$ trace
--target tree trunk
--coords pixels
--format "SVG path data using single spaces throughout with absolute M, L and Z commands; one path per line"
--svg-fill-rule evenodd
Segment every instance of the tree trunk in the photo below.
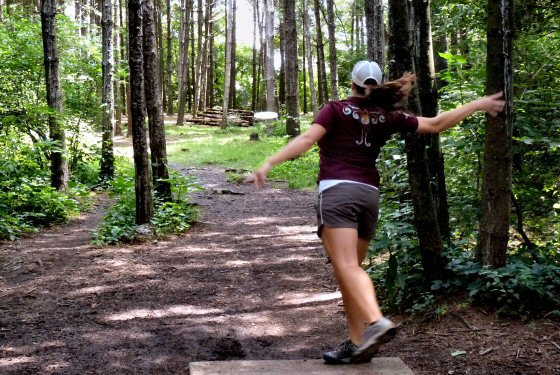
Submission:
M 258 28 L 257 17 L 259 9 L 258 4 L 258 0 L 255 0 L 253 10 L 253 38 L 252 61 L 252 88 L 253 86 L 251 101 L 251 110 L 255 112 L 257 108 L 257 104 L 259 89 L 259 80 L 257 74 L 258 68 L 256 67 L 260 64 L 257 58 L 258 54 L 256 46 L 257 42 L 257 32 Z
M 207 87 L 210 69 L 209 64 L 211 50 L 210 52 L 209 42 L 211 37 L 210 32 L 212 21 L 213 2 L 209 1 L 206 4 L 206 10 L 204 18 L 204 35 L 200 37 L 204 40 L 200 54 L 202 55 L 199 80 L 197 84 L 200 90 L 198 98 L 198 110 L 203 111 L 206 109 Z
M 317 58 L 318 87 L 318 94 L 319 107 L 328 102 L 328 89 L 326 73 L 324 49 L 323 34 L 321 24 L 321 6 L 319 0 L 314 0 L 314 11 L 316 26 Z
M 152 176 L 152 180 L 155 192 L 159 198 L 165 201 L 171 201 L 171 189 L 167 162 L 165 133 L 160 75 L 160 70 L 158 64 L 158 53 L 156 34 L 156 12 L 154 0 L 144 0 L 143 13 L 143 46 L 144 72 L 146 108 L 148 116 L 150 143 Z
M 442 255 L 443 249 L 443 244 L 439 230 L 435 207 L 430 187 L 430 183 L 425 151 L 425 142 L 423 136 L 416 134 L 407 134 L 405 138 L 407 154 L 407 166 L 411 188 L 411 194 L 413 202 L 415 224 L 419 238 L 421 255 L 425 278 L 429 281 L 443 279 L 445 261 Z M 411 52 L 411 37 L 409 33 L 409 11 L 407 0 L 390 0 L 389 5 L 389 42 L 390 79 L 395 79 L 400 77 L 406 72 L 414 71 L 414 65 Z M 411 101 L 410 106 L 413 112 L 419 113 L 419 104 L 415 101 Z
M 265 23 L 266 45 L 265 64 L 266 86 L 266 107 L 267 111 L 277 111 L 276 104 L 276 86 L 274 62 L 274 0 L 265 0 Z
M 385 34 L 385 30 L 383 8 L 383 0 L 365 0 L 364 4 L 367 33 L 368 59 L 377 62 L 383 72 L 384 69 L 384 56 Z
M 182 0 L 181 25 L 181 33 L 179 65 L 178 111 L 177 118 L 177 125 L 183 125 L 189 87 L 190 83 L 189 76 L 190 61 L 189 46 L 189 42 L 191 17 L 190 16 L 193 2 L 189 0 Z
M 142 8 L 143 0 L 128 0 L 129 29 L 129 60 L 131 101 L 132 131 L 135 172 L 136 223 L 139 225 L 149 223 L 153 216 L 152 183 L 151 185 L 150 166 L 146 135 L 146 128 L 144 112 L 145 107 L 144 98 L 143 46 L 143 30 L 142 26 L 143 18 L 143 13 Z
M 233 12 L 234 6 L 233 4 L 234 0 L 226 0 L 226 15 L 227 21 L 226 28 L 226 45 L 225 68 L 224 91 L 223 97 L 222 118 L 221 128 L 224 129 L 227 127 L 227 122 L 228 106 L 230 98 L 229 91 L 230 93 L 231 76 L 231 72 L 232 62 L 231 64 L 232 53 L 233 45 L 232 47 L 233 39 Z
M 338 87 L 338 63 L 336 43 L 336 23 L 334 11 L 334 0 L 327 0 L 327 20 L 329 48 L 329 62 L 331 82 L 331 100 L 339 100 Z
M 102 53 L 103 57 L 102 66 L 103 87 L 102 94 L 102 108 L 103 112 L 102 125 L 102 140 L 100 170 L 100 179 L 105 181 L 113 179 L 114 175 L 114 160 L 113 143 L 114 121 L 114 108 L 115 104 L 114 97 L 114 59 L 113 36 L 113 29 L 112 0 L 103 0 L 102 9 Z
M 173 82 L 172 59 L 172 40 L 173 42 L 172 28 L 171 0 L 167 0 L 167 57 L 166 61 L 167 81 L 167 115 L 174 115 L 173 94 Z
M 114 32 L 114 44 L 115 68 L 114 90 L 115 94 L 115 125 L 112 133 L 116 136 L 122 136 L 122 107 L 123 109 L 122 83 L 120 77 L 120 66 L 121 42 L 121 37 L 119 32 Z M 114 1 L 114 30 L 120 30 L 122 23 L 121 25 L 119 14 L 120 10 L 119 1 Z
M 513 119 L 512 113 L 513 77 L 513 22 L 514 0 L 503 0 L 499 2 L 489 0 L 487 8 L 488 19 L 487 30 L 487 93 L 504 92 L 506 103 L 505 112 L 493 117 L 487 115 L 486 120 L 485 149 L 483 176 L 482 199 L 482 213 L 479 225 L 479 238 L 477 256 L 477 260 L 483 264 L 498 267 L 505 265 L 508 241 L 509 222 L 511 206 L 512 185 L 512 141 Z
M 309 77 L 309 85 L 311 96 L 311 104 L 314 117 L 318 114 L 317 92 L 315 78 L 313 68 L 313 52 L 311 46 L 311 36 L 309 30 L 311 30 L 311 24 L 309 15 L 308 10 L 308 0 L 303 0 L 303 15 L 304 33 L 303 31 L 304 44 L 306 48 L 308 69 L 307 69 Z
M 236 31 L 237 25 L 236 21 L 237 7 L 237 1 L 233 0 L 232 26 L 231 56 L 230 63 L 231 67 L 230 78 L 229 108 L 236 108 L 236 103 L 237 99 L 236 92 L 237 70 L 236 68 L 237 62 L 236 46 L 237 42 L 236 37 Z M 211 48 L 210 51 L 214 51 Z
M 418 90 L 422 116 L 429 117 L 435 117 L 438 113 L 438 98 L 435 77 L 435 72 L 432 39 L 430 9 L 430 1 L 422 0 L 414 0 L 415 27 L 412 29 L 416 31 L 417 41 L 416 45 L 417 54 L 416 58 L 417 64 Z M 444 161 L 439 134 L 423 135 L 428 147 L 427 152 L 428 160 L 427 158 L 432 191 L 437 214 L 438 224 L 442 238 L 450 239 L 449 215 L 449 211 L 447 199 L 447 192 L 445 180 Z
M 297 42 L 296 13 L 295 8 L 296 0 L 284 0 L 284 12 L 285 22 L 284 26 L 286 67 L 286 107 L 287 111 L 286 128 L 286 132 L 290 137 L 294 137 L 300 134 L 300 116 L 299 93 L 299 74 L 298 61 Z
M 56 34 L 56 0 L 43 0 L 41 6 L 41 18 L 44 59 L 46 86 L 47 104 L 55 113 L 62 113 L 62 95 L 59 66 L 59 57 Z M 64 129 L 56 115 L 49 115 L 48 121 L 49 127 L 50 139 L 57 143 L 57 148 L 51 151 L 51 186 L 59 190 L 66 190 L 68 187 L 68 161 L 66 155 L 66 142 Z

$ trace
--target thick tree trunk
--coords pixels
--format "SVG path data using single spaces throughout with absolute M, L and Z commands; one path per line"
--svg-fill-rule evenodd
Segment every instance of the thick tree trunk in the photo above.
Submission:
M 407 134 L 405 138 L 407 153 L 407 167 L 409 174 L 414 211 L 415 224 L 419 238 L 423 269 L 426 279 L 430 281 L 443 279 L 445 261 L 442 254 L 443 250 L 443 244 L 439 230 L 434 202 L 430 187 L 428 167 L 426 162 L 425 143 L 424 138 L 417 134 Z M 405 72 L 415 71 L 411 51 L 411 37 L 409 33 L 409 11 L 407 0 L 390 0 L 389 5 L 389 47 L 390 75 L 390 79 L 400 78 Z M 409 105 L 414 112 L 419 113 L 419 104 L 413 100 Z
M 169 175 L 167 163 L 166 144 L 164 122 L 160 70 L 158 64 L 158 52 L 156 36 L 156 12 L 154 0 L 144 0 L 143 13 L 143 48 L 144 72 L 146 107 L 148 116 L 150 143 L 152 176 L 152 180 L 155 192 L 159 198 L 165 201 L 171 201 L 171 188 L 169 180 Z
M 329 61 L 331 84 L 331 100 L 339 100 L 338 87 L 338 63 L 336 43 L 336 21 L 334 11 L 334 0 L 327 0 L 327 21 L 329 48 Z
M 300 117 L 299 94 L 299 75 L 298 60 L 297 43 L 296 14 L 295 10 L 296 4 L 295 0 L 284 0 L 284 11 L 285 23 L 284 27 L 286 63 L 286 105 L 287 111 L 286 128 L 286 132 L 289 136 L 294 137 L 300 134 Z
M 323 34 L 322 30 L 321 21 L 321 4 L 319 0 L 314 0 L 314 11 L 316 27 L 317 59 L 318 87 L 318 94 L 319 107 L 328 102 L 328 88 L 326 72 L 325 61 Z
M 114 118 L 114 108 L 115 104 L 114 97 L 114 59 L 113 36 L 113 27 L 112 0 L 103 0 L 102 9 L 102 53 L 103 57 L 102 66 L 103 87 L 102 94 L 102 107 L 103 111 L 102 126 L 102 140 L 100 170 L 100 180 L 111 180 L 114 176 L 114 155 L 113 148 Z
M 41 6 L 41 18 L 44 59 L 46 86 L 47 103 L 49 107 L 57 113 L 62 113 L 62 95 L 59 66 L 59 57 L 56 34 L 56 0 L 43 0 Z M 50 115 L 48 120 L 49 126 L 50 139 L 57 143 L 57 149 L 51 150 L 51 186 L 59 190 L 66 190 L 68 187 L 68 161 L 66 155 L 66 149 L 65 130 L 56 115 Z
M 496 117 L 486 116 L 485 148 L 482 195 L 482 214 L 479 226 L 479 237 L 477 258 L 482 264 L 497 267 L 505 265 L 509 233 L 512 187 L 512 137 L 513 125 L 512 106 L 513 84 L 513 24 L 514 0 L 492 1 L 488 0 L 487 47 L 487 93 L 494 93 L 503 90 L 506 101 L 506 111 Z
M 130 79 L 131 103 L 131 112 L 132 118 L 128 120 L 132 123 L 133 148 L 135 171 L 136 224 L 145 224 L 149 223 L 153 216 L 153 209 L 152 188 L 150 172 L 150 163 L 148 152 L 144 111 L 145 107 L 144 98 L 143 46 L 143 30 L 142 26 L 143 18 L 143 13 L 142 8 L 143 0 L 128 0 L 129 38 L 129 57 Z

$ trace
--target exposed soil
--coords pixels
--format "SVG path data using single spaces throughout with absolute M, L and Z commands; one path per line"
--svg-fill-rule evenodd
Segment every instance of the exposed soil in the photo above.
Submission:
M 323 352 L 339 344 L 345 337 L 345 321 L 335 281 L 315 231 L 314 192 L 290 190 L 280 186 L 257 191 L 251 186 L 229 184 L 223 169 L 209 168 L 188 170 L 199 177 L 208 189 L 194 198 L 205 209 L 201 219 L 185 236 L 129 245 L 95 248 L 90 245 L 91 232 L 102 216 L 107 200 L 103 198 L 93 211 L 69 225 L 46 230 L 17 242 L 0 244 L 0 374 L 188 374 L 189 361 L 252 359 L 291 359 L 320 358 Z M 382 348 L 379 356 L 400 356 L 416 374 L 560 374 L 560 323 L 546 320 L 527 322 L 503 320 L 478 309 L 457 304 L 450 307 L 451 312 L 437 319 L 391 316 L 400 326 L 398 337 Z

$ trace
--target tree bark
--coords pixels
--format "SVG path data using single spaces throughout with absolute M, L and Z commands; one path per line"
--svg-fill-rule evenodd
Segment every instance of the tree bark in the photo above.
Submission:
M 133 148 L 135 171 L 136 224 L 140 225 L 149 223 L 153 216 L 153 209 L 152 188 L 150 172 L 150 165 L 146 135 L 146 128 L 144 112 L 145 107 L 144 96 L 143 48 L 143 9 L 144 0 L 128 0 L 129 32 L 129 57 L 132 127 Z
M 114 122 L 114 108 L 115 104 L 114 97 L 114 60 L 113 29 L 112 0 L 103 0 L 102 7 L 102 53 L 103 57 L 102 66 L 103 87 L 102 94 L 102 108 L 103 112 L 102 125 L 102 140 L 100 170 L 100 179 L 105 181 L 113 179 L 114 175 L 114 157 L 113 144 Z
M 415 27 L 417 43 L 416 54 L 419 99 L 422 115 L 426 117 L 435 117 L 438 113 L 438 97 L 437 92 L 432 39 L 430 9 L 430 1 L 422 0 L 415 0 L 413 4 L 415 17 Z M 427 147 L 427 160 L 433 198 L 437 214 L 438 225 L 443 238 L 450 239 L 449 212 L 447 197 L 447 192 L 445 180 L 444 161 L 439 134 L 424 135 Z
M 173 86 L 173 81 L 172 58 L 172 40 L 173 42 L 172 28 L 171 0 L 167 0 L 166 8 L 167 20 L 167 39 L 166 37 L 167 45 L 166 67 L 167 75 L 167 115 L 174 115 L 174 108 L 173 101 L 174 103 Z
M 300 120 L 299 89 L 299 73 L 298 60 L 297 43 L 296 12 L 295 10 L 296 4 L 295 0 L 284 0 L 284 11 L 285 23 L 284 27 L 286 63 L 286 107 L 287 111 L 286 128 L 286 132 L 290 137 L 294 137 L 300 134 Z
M 425 144 L 424 138 L 417 134 L 407 134 L 405 138 L 407 155 L 407 166 L 411 188 L 411 192 L 414 210 L 414 219 L 419 239 L 422 262 L 425 278 L 429 281 L 443 279 L 445 261 L 442 254 L 443 250 L 443 244 L 439 230 L 435 207 L 430 187 L 428 168 L 426 163 Z M 389 42 L 390 79 L 395 79 L 400 77 L 406 72 L 414 71 L 414 63 L 412 57 L 412 41 L 409 32 L 409 10 L 407 0 L 390 0 L 389 5 Z M 413 112 L 419 113 L 419 104 L 413 99 L 409 104 Z
M 266 33 L 265 42 L 266 46 L 265 61 L 266 95 L 266 107 L 267 111 L 277 111 L 276 104 L 276 84 L 274 62 L 274 0 L 265 0 L 265 35 Z
M 365 12 L 367 35 L 367 41 L 368 59 L 377 62 L 383 72 L 384 69 L 384 59 L 385 31 L 383 7 L 383 0 L 365 0 L 364 4 Z
M 190 16 L 193 2 L 190 0 L 182 0 L 181 23 L 181 33 L 179 64 L 179 77 L 178 100 L 178 104 L 177 125 L 183 125 L 186 108 L 189 85 L 190 85 L 189 72 L 190 65 L 189 41 L 191 18 Z
M 503 90 L 506 101 L 506 110 L 496 117 L 486 116 L 485 147 L 482 194 L 482 213 L 479 225 L 479 237 L 477 253 L 477 260 L 483 264 L 498 267 L 505 265 L 507 248 L 509 236 L 509 223 L 511 207 L 512 183 L 512 142 L 513 120 L 512 112 L 513 84 L 513 24 L 514 0 L 507 0 L 495 1 L 489 0 L 487 4 L 487 83 L 487 93 L 494 93 Z
M 303 15 L 304 33 L 303 31 L 304 44 L 306 47 L 308 70 L 307 68 L 309 79 L 309 87 L 311 95 L 311 105 L 314 117 L 319 113 L 318 112 L 317 93 L 316 84 L 313 67 L 313 52 L 311 46 L 311 33 L 307 31 L 311 29 L 311 24 L 309 15 L 308 10 L 308 0 L 303 0 Z
M 144 0 L 143 13 L 143 49 L 144 87 L 149 127 L 149 134 L 152 176 L 152 181 L 154 190 L 158 197 L 164 201 L 171 201 L 171 188 L 169 180 L 169 175 L 167 163 L 166 144 L 160 75 L 157 43 L 156 36 L 156 11 L 154 0 Z
M 223 98 L 222 117 L 221 128 L 224 129 L 227 127 L 227 123 L 228 107 L 230 99 L 231 70 L 232 66 L 231 59 L 232 59 L 233 27 L 233 12 L 234 6 L 233 4 L 234 0 L 226 0 L 226 19 L 227 17 L 226 26 L 226 45 L 225 68 L 224 91 Z
M 113 132 L 114 136 L 122 136 L 122 130 L 121 126 L 122 124 L 123 94 L 122 83 L 120 77 L 120 72 L 121 40 L 120 32 L 114 32 L 114 55 L 115 69 L 114 67 L 115 75 L 114 83 L 115 109 L 115 122 Z M 121 24 L 119 14 L 120 10 L 119 1 L 114 1 L 114 31 L 121 29 Z
M 316 27 L 317 57 L 318 90 L 318 94 L 319 107 L 328 102 L 328 89 L 326 73 L 323 35 L 321 23 L 321 5 L 319 0 L 314 0 L 314 11 Z
M 334 0 L 327 0 L 327 21 L 329 48 L 329 61 L 331 84 L 331 100 L 339 100 L 338 87 L 338 63 L 336 43 L 336 23 L 334 11 Z
M 62 94 L 59 65 L 59 57 L 56 33 L 56 0 L 43 0 L 41 6 L 41 18 L 44 59 L 46 86 L 47 105 L 56 113 L 48 117 L 50 139 L 57 143 L 57 148 L 51 151 L 51 186 L 59 190 L 67 190 L 68 186 L 68 161 L 66 155 L 67 145 L 66 147 L 65 131 L 57 114 L 62 113 Z

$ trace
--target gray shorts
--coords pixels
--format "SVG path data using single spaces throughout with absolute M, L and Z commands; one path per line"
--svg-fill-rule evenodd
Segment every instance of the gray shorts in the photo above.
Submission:
M 317 233 L 320 238 L 323 226 L 335 228 L 353 228 L 358 230 L 358 238 L 371 239 L 375 236 L 375 232 L 378 219 L 379 207 L 379 191 L 375 188 L 367 185 L 354 183 L 340 183 L 319 193 L 315 207 L 317 213 L 318 227 Z

